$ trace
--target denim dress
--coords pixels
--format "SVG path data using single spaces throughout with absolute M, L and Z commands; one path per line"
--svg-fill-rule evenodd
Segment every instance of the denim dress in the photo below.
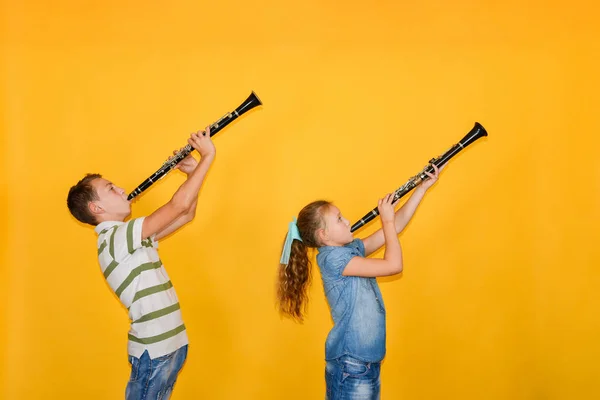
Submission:
M 333 400 L 350 398 L 355 399 L 379 399 L 379 370 L 386 351 L 386 313 L 380 290 L 375 278 L 371 278 L 341 275 L 352 257 L 365 257 L 365 249 L 362 240 L 356 239 L 344 246 L 320 246 L 317 258 L 326 295 L 334 325 L 327 337 L 325 345 L 326 376 L 328 399 Z

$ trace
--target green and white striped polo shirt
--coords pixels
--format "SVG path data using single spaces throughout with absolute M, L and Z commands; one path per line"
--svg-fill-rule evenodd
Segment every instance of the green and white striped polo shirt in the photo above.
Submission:
M 101 269 L 108 284 L 124 306 L 128 309 L 131 325 L 128 337 L 128 354 L 139 358 L 147 349 L 151 358 L 156 358 L 170 353 L 189 343 L 176 293 L 157 252 L 158 244 L 153 237 L 142 241 L 142 227 L 144 216 L 127 222 L 115 221 L 105 221 L 96 226 L 95 230 L 98 235 L 98 256 Z

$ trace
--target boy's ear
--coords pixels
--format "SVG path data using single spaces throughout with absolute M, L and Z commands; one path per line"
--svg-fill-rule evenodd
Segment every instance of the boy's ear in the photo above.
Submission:
M 88 207 L 90 211 L 93 215 L 102 214 L 104 211 L 104 209 L 99 205 L 94 202 L 89 202 L 88 205 Z

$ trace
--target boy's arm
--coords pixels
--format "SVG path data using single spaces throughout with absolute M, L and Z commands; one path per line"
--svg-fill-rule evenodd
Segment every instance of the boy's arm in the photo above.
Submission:
M 156 234 L 155 239 L 157 241 L 165 237 L 174 232 L 186 224 L 190 222 L 194 219 L 197 205 L 197 200 L 195 200 L 192 205 L 188 212 L 177 218 L 177 219 L 164 229 Z
M 201 159 L 194 171 L 189 175 L 187 180 L 182 184 L 173 196 L 170 201 L 145 218 L 142 229 L 142 239 L 161 233 L 167 229 L 176 222 L 181 224 L 170 231 L 171 232 L 186 222 L 184 218 L 180 223 L 177 219 L 182 218 L 189 213 L 192 207 L 197 201 L 197 197 L 207 172 L 214 158 L 216 151 L 210 137 L 210 132 L 208 127 L 204 133 L 193 133 L 188 141 L 201 155 Z

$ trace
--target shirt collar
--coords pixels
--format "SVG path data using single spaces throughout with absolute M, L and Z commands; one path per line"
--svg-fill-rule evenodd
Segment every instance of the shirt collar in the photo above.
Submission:
M 356 239 L 352 239 L 354 240 L 342 246 L 329 246 L 327 245 L 319 247 L 317 249 L 319 253 L 326 251 L 330 251 L 337 248 L 344 247 L 351 247 L 352 243 L 353 244 Z
M 98 235 L 99 234 L 103 231 L 113 227 L 114 226 L 121 225 L 125 223 L 126 222 L 120 221 L 104 221 L 100 223 L 95 227 L 95 231 Z

